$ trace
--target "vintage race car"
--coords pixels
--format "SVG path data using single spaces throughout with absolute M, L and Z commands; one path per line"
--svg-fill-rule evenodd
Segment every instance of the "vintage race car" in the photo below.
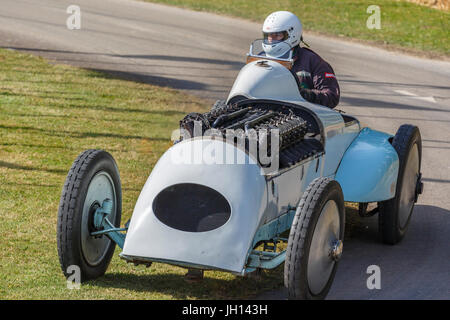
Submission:
M 122 250 L 120 257 L 129 262 L 149 265 L 153 262 L 167 263 L 187 268 L 220 270 L 243 276 L 252 272 L 274 268 L 284 263 L 284 281 L 290 299 L 311 299 L 324 298 L 330 289 L 343 248 L 345 217 L 344 201 L 358 203 L 361 217 L 379 213 L 381 237 L 384 242 L 394 244 L 400 241 L 406 232 L 415 203 L 423 188 L 421 180 L 421 136 L 417 126 L 405 124 L 393 135 L 365 127 L 353 116 L 305 101 L 299 93 L 297 79 L 290 70 L 292 59 L 278 60 L 256 55 L 251 51 L 226 100 L 216 103 L 210 112 L 189 114 L 180 123 L 180 139 L 161 156 L 141 192 L 130 220 L 121 228 L 122 193 L 118 168 L 112 156 L 104 150 L 88 150 L 80 154 L 71 167 L 63 188 L 58 215 L 57 239 L 60 264 L 65 275 L 70 276 L 69 267 L 75 265 L 80 268 L 82 281 L 97 278 L 105 273 L 117 243 Z M 374 210 L 366 210 L 369 203 L 377 204 Z

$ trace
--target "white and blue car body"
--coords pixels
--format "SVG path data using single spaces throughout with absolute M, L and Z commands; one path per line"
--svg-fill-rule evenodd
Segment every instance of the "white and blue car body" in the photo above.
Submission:
M 136 203 L 120 256 L 124 259 L 136 263 L 161 262 L 192 268 L 221 270 L 243 275 L 258 268 L 274 268 L 285 260 L 285 252 L 272 252 L 268 256 L 254 250 L 258 245 L 266 241 L 281 239 L 281 234 L 290 228 L 296 209 L 303 194 L 311 182 L 318 177 L 328 177 L 338 182 L 341 186 L 345 201 L 360 203 L 381 202 L 395 197 L 400 158 L 391 143 L 393 135 L 363 127 L 356 118 L 328 108 L 305 101 L 300 94 L 293 73 L 276 61 L 251 61 L 241 70 L 228 96 L 227 104 L 237 104 L 240 108 L 261 103 L 271 105 L 274 109 L 278 105 L 294 109 L 295 113 L 307 121 L 310 135 L 322 147 L 293 164 L 268 173 L 262 173 L 260 164 L 243 150 L 223 140 L 206 137 L 185 139 L 175 144 L 164 153 L 153 169 Z M 206 164 L 192 164 L 192 150 L 201 151 L 218 147 L 246 159 L 245 165 L 227 164 L 216 161 Z M 202 209 L 195 206 L 209 206 L 213 209 L 203 214 L 195 214 Z

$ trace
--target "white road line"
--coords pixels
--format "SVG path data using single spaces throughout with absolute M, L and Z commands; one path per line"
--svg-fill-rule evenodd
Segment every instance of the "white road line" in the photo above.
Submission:
M 405 90 L 393 90 L 397 93 L 408 96 L 412 98 L 421 100 L 431 102 L 436 103 L 436 101 L 433 96 L 425 97 L 418 96 L 415 94 Z

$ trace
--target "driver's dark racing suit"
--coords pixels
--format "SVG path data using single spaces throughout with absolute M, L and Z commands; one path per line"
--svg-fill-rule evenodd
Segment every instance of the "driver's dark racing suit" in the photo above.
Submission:
M 291 70 L 297 77 L 299 81 L 300 91 L 301 95 L 308 101 L 314 103 L 326 106 L 330 108 L 336 107 L 339 102 L 340 95 L 340 91 L 337 79 L 331 66 L 317 54 L 313 51 L 307 48 L 301 47 L 296 47 L 294 53 L 294 64 Z

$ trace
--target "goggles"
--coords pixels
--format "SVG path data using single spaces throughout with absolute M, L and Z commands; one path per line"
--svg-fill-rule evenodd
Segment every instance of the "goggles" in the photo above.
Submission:
M 280 32 L 263 32 L 264 42 L 264 43 L 268 44 L 272 44 L 280 42 L 282 42 L 288 39 L 288 32 L 286 31 L 282 31 Z

